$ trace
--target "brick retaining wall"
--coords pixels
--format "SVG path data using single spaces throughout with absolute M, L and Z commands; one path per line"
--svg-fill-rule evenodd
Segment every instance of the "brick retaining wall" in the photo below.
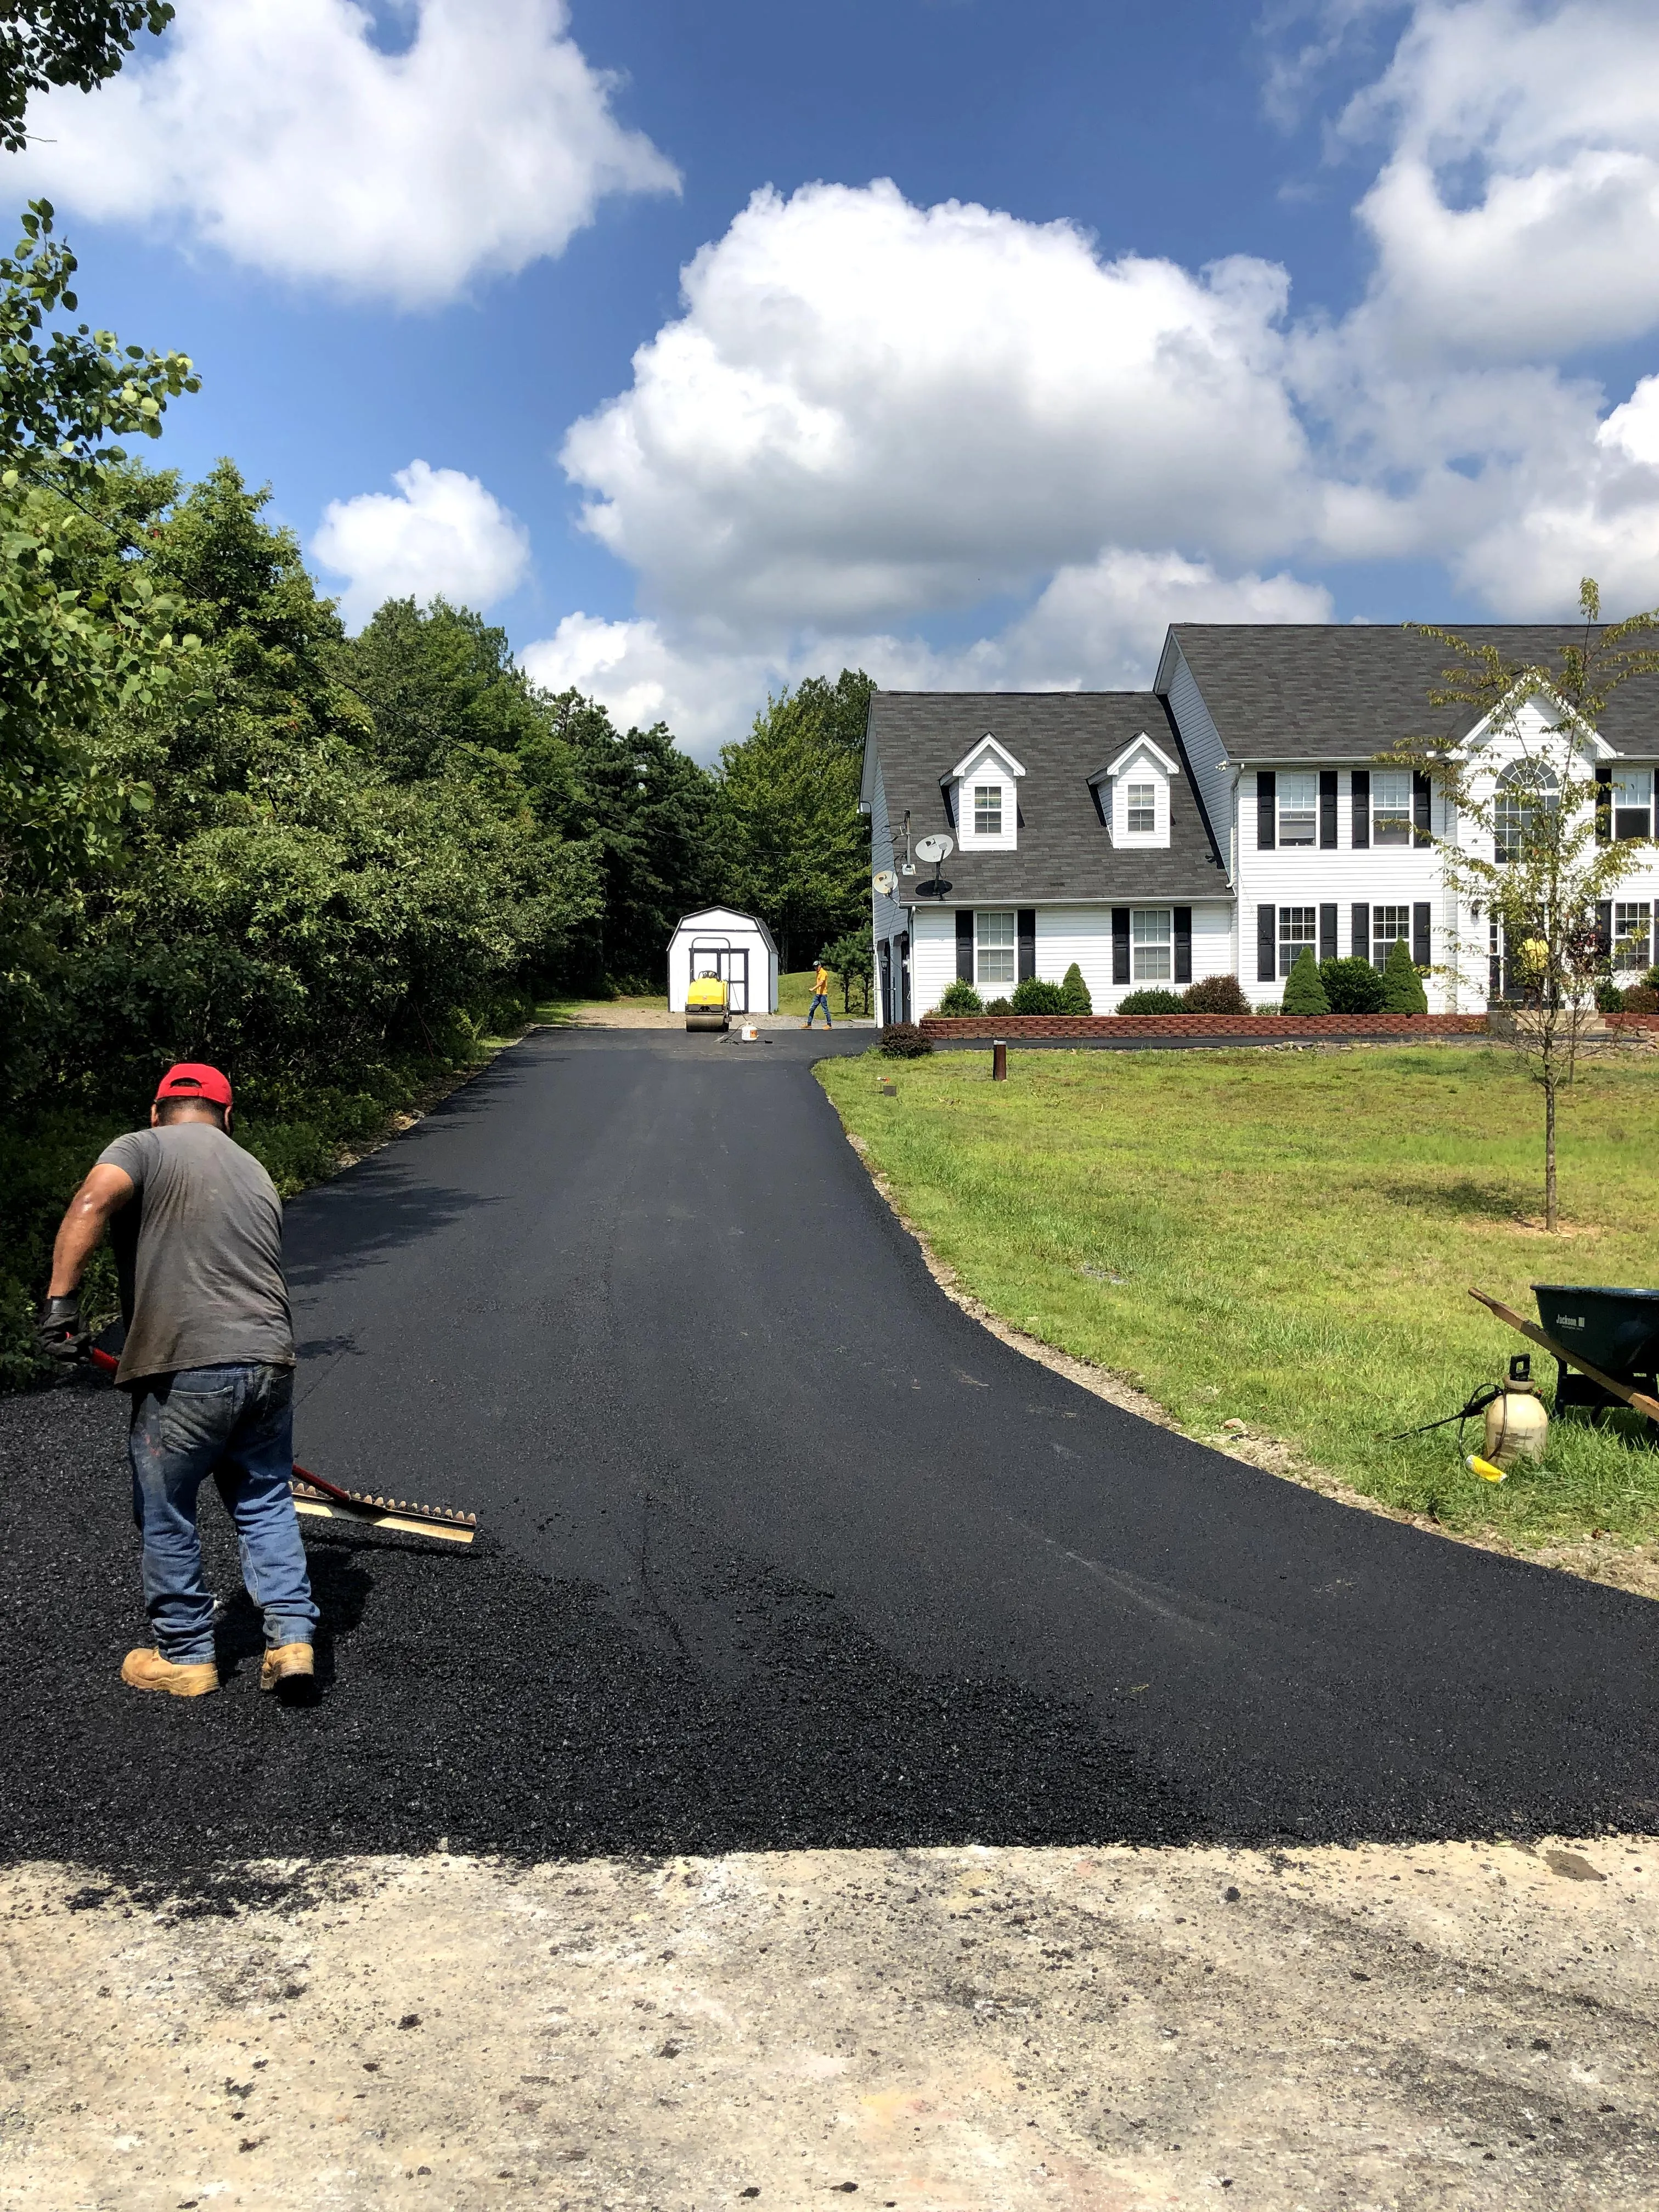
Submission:
M 1300 1017 L 1188 1013 L 1177 1015 L 925 1017 L 919 1027 L 932 1042 L 1094 1039 L 1161 1036 L 1192 1037 L 1378 1038 L 1418 1036 L 1483 1035 L 1488 1028 L 1485 1014 L 1422 1014 L 1389 1013 Z M 1631 1024 L 1656 1018 L 1620 1017 Z

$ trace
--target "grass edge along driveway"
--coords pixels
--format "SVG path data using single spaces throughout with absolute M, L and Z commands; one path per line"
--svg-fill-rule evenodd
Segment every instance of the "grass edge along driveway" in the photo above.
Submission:
M 1437 1046 L 1287 1052 L 1011 1053 L 1008 1082 L 992 1085 L 988 1049 L 900 1063 L 868 1057 L 821 1063 L 817 1079 L 936 1256 L 991 1310 L 1030 1335 L 1133 1381 L 1196 1437 L 1221 1441 L 1222 1422 L 1237 1418 L 1382 1505 L 1526 1550 L 1602 1535 L 1642 1544 L 1659 1538 L 1659 1456 L 1632 1416 L 1609 1428 L 1553 1422 L 1547 1465 L 1492 1486 L 1463 1468 L 1454 1428 L 1395 1443 L 1389 1434 L 1453 1411 L 1525 1346 L 1467 1297 L 1473 1283 L 1532 1315 L 1534 1281 L 1652 1284 L 1659 1165 L 1654 1140 L 1659 1060 L 1634 1054 L 1586 1061 L 1565 1108 L 1562 1135 L 1563 1236 L 1537 1231 L 1541 1169 L 1539 1096 L 1506 1053 Z M 1534 1365 L 1550 1395 L 1553 1368 L 1540 1356 Z M 1479 1447 L 1479 1422 L 1465 1430 L 1464 1449 Z

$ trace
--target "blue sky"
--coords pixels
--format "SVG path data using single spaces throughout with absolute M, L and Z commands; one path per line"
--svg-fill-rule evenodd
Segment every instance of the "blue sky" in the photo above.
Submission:
M 1206 0 L 823 0 L 812 8 L 640 0 L 562 9 L 556 0 L 179 0 L 178 24 L 103 92 L 40 102 L 17 186 L 52 193 L 82 261 L 83 307 L 127 337 L 191 352 L 204 390 L 173 410 L 160 456 L 191 474 L 227 452 L 274 497 L 354 618 L 391 588 L 486 602 L 544 681 L 579 683 L 634 719 L 663 714 L 699 754 L 739 732 L 769 685 L 849 657 L 888 682 L 1037 686 L 1141 681 L 1167 619 L 1538 616 L 1567 606 L 1589 567 L 1618 611 L 1659 599 L 1659 21 L 1630 0 L 1441 0 L 1241 9 Z

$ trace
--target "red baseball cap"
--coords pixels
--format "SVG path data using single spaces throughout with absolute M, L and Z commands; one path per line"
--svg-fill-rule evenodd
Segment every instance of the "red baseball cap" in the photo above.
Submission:
M 198 1063 L 179 1063 L 169 1068 L 161 1079 L 155 1095 L 156 1103 L 176 1098 L 195 1098 L 228 1109 L 234 1104 L 231 1085 L 222 1073 L 210 1065 Z

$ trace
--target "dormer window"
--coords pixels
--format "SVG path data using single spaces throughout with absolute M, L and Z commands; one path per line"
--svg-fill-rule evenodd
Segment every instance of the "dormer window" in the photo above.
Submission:
M 950 817 L 962 852 L 1017 850 L 1019 828 L 1018 782 L 1025 769 L 994 733 L 987 732 L 940 781 L 948 800 Z
M 1089 779 L 1103 821 L 1115 846 L 1168 849 L 1170 841 L 1170 800 L 1172 782 L 1181 773 L 1179 763 L 1143 732 L 1113 761 Z

